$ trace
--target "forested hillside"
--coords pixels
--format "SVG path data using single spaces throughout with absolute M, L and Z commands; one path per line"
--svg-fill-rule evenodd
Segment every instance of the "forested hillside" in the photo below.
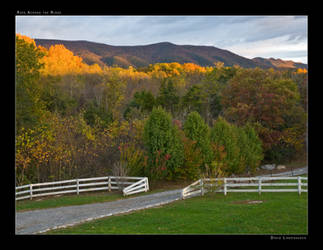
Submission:
M 295 63 L 291 61 L 286 61 L 279 59 L 271 59 L 259 58 L 249 59 L 226 50 L 210 46 L 177 45 L 169 42 L 164 42 L 146 45 L 128 46 L 114 46 L 105 44 L 86 41 L 50 40 L 52 39 L 35 39 L 36 45 L 40 45 L 48 49 L 53 45 L 62 44 L 76 55 L 81 57 L 88 64 L 97 64 L 101 66 L 115 66 L 126 68 L 132 66 L 136 68 L 150 66 L 148 64 L 177 62 L 181 64 L 188 63 L 193 63 L 202 66 L 214 66 L 214 62 L 223 62 L 225 66 L 231 66 L 238 65 L 245 68 L 253 68 L 257 67 L 266 69 L 270 68 L 281 69 L 291 68 L 292 69 L 303 68 L 307 69 L 307 64 Z
M 47 181 L 120 174 L 128 175 L 145 176 L 154 179 L 195 179 L 203 175 L 227 175 L 253 172 L 262 162 L 281 163 L 293 159 L 304 152 L 305 148 L 307 109 L 307 71 L 299 69 L 280 70 L 253 68 L 248 69 L 237 66 L 227 67 L 222 63 L 218 62 L 212 66 L 202 66 L 192 63 L 181 63 L 175 62 L 150 64 L 146 66 L 125 68 L 94 64 L 89 65 L 62 44 L 53 45 L 48 47 L 36 46 L 35 41 L 25 36 L 16 35 L 16 161 L 15 168 L 17 185 Z

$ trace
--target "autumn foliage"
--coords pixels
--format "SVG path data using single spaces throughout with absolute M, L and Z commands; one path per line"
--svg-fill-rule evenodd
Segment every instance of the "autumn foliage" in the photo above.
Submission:
M 16 161 L 15 168 L 17 185 L 36 182 L 108 175 L 117 170 L 128 175 L 147 176 L 154 179 L 196 179 L 203 175 L 213 176 L 219 173 L 228 175 L 252 172 L 263 162 L 272 162 L 279 163 L 292 159 L 306 149 L 307 95 L 307 71 L 302 69 L 281 71 L 270 69 L 246 69 L 235 66 L 227 67 L 219 62 L 212 67 L 204 67 L 191 63 L 158 63 L 141 68 L 101 67 L 96 64 L 88 65 L 79 57 L 62 45 L 55 45 L 48 48 L 37 46 L 33 39 L 23 35 L 16 34 Z

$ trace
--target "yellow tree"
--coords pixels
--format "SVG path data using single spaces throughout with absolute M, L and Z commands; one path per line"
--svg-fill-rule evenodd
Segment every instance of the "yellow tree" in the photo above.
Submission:
M 50 47 L 46 54 L 41 61 L 45 65 L 41 73 L 45 75 L 62 75 L 71 74 L 94 73 L 101 73 L 102 71 L 100 67 L 96 64 L 90 66 L 83 62 L 82 58 L 74 55 L 72 51 L 68 50 L 65 46 L 61 44 L 57 44 Z

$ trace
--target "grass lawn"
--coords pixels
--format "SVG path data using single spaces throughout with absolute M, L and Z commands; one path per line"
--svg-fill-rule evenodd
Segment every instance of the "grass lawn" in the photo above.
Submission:
M 227 196 L 217 193 L 216 195 L 209 193 L 202 197 L 196 197 L 185 200 L 180 200 L 164 206 L 96 220 L 68 228 L 50 231 L 46 234 L 307 234 L 307 193 L 302 193 L 300 197 L 297 193 L 263 193 L 260 195 L 257 193 L 228 193 Z M 247 203 L 254 200 L 263 201 L 262 203 L 252 204 Z

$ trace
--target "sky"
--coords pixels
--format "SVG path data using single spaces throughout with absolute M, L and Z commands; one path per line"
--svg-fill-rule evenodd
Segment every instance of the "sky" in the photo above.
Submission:
M 112 45 L 144 45 L 162 42 L 170 42 L 179 45 L 198 45 L 213 46 L 221 49 L 225 49 L 244 57 L 249 58 L 259 57 L 291 60 L 298 62 L 307 63 L 307 31 L 308 27 L 307 16 L 205 16 L 168 16 L 164 15 L 158 16 L 81 16 L 27 15 L 25 16 L 16 16 L 16 32 L 33 38 L 68 40 L 84 40 Z

